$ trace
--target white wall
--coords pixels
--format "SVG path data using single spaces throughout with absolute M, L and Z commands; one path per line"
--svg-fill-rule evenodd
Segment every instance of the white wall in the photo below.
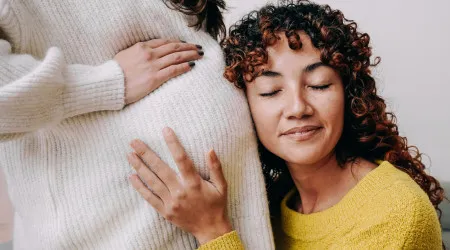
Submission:
M 421 1 L 417 0 L 316 0 L 317 3 L 328 4 L 333 8 L 340 9 L 348 18 L 356 21 L 362 31 L 367 32 L 371 37 L 374 54 L 381 57 L 382 61 L 374 72 L 376 77 L 381 95 L 386 99 L 388 106 L 397 116 L 401 135 L 407 136 L 409 144 L 418 146 L 419 150 L 427 155 L 425 161 L 430 168 L 433 175 L 441 180 L 450 181 L 450 129 L 450 16 L 447 12 L 450 8 L 450 0 Z M 251 10 L 262 6 L 269 1 L 261 0 L 227 0 L 230 10 L 225 22 L 229 25 Z

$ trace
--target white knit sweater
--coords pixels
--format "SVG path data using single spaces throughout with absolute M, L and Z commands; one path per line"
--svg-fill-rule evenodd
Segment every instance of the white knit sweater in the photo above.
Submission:
M 248 249 L 273 249 L 270 223 L 262 174 L 253 130 L 245 96 L 222 77 L 224 63 L 219 44 L 206 33 L 187 26 L 192 19 L 166 7 L 161 0 L 84 0 L 0 0 L 0 24 L 5 40 L 0 40 L 0 166 L 5 173 L 12 202 L 15 208 L 14 244 L 16 249 L 194 249 L 197 245 L 195 239 L 164 220 L 132 187 L 127 178 L 132 171 L 126 159 L 126 153 L 130 152 L 129 143 L 133 138 L 140 138 L 151 146 L 171 167 L 176 168 L 162 137 L 161 130 L 165 125 L 173 128 L 203 176 L 208 176 L 204 155 L 211 148 L 215 149 L 222 163 L 229 186 L 229 211 L 233 225 L 238 231 Z M 155 38 L 176 38 L 203 45 L 205 55 L 190 72 L 171 80 L 139 102 L 124 107 L 124 80 L 122 71 L 112 58 L 118 52 L 138 42 Z

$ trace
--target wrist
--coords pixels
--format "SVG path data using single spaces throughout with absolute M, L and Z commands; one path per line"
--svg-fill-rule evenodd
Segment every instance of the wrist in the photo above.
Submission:
M 226 221 L 212 225 L 209 227 L 196 234 L 194 234 L 195 237 L 201 245 L 202 245 L 219 237 L 223 235 L 233 231 L 233 229 L 231 224 L 227 219 Z

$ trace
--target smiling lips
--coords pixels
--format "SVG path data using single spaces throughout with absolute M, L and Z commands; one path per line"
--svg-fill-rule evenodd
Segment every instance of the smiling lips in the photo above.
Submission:
M 295 127 L 284 132 L 279 136 L 286 137 L 287 137 L 296 141 L 303 141 L 311 139 L 311 138 L 319 132 L 322 128 L 323 127 L 317 126 L 305 126 L 301 127 Z

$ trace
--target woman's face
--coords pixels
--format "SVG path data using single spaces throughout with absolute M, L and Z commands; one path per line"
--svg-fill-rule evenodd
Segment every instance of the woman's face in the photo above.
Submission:
M 340 76 L 334 69 L 321 63 L 319 50 L 314 47 L 309 37 L 304 32 L 299 32 L 302 48 L 298 50 L 293 50 L 289 48 L 287 40 L 284 34 L 279 34 L 281 39 L 274 45 L 267 48 L 269 57 L 267 64 L 263 66 L 263 74 L 252 81 L 246 84 L 248 100 L 259 138 L 263 145 L 270 151 L 286 161 L 288 165 L 294 164 L 299 165 L 312 165 L 324 159 L 332 153 L 342 133 L 344 118 L 344 90 Z

